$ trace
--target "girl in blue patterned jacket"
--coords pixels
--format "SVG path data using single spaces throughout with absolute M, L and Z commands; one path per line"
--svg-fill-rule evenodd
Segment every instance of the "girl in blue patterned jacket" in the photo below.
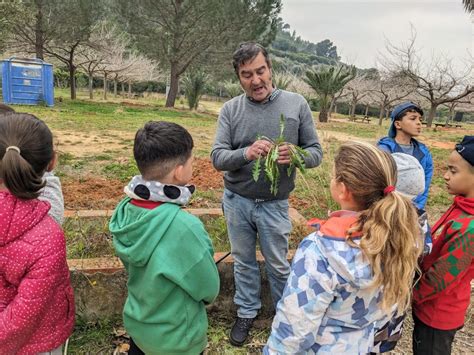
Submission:
M 395 162 L 390 155 L 367 143 L 350 142 L 341 146 L 335 159 L 334 174 L 330 188 L 333 199 L 341 206 L 341 210 L 331 214 L 326 222 L 321 222 L 317 230 L 302 241 L 293 260 L 291 272 L 273 322 L 271 335 L 264 350 L 264 354 L 355 354 L 368 353 L 373 343 L 375 331 L 390 318 L 403 313 L 409 304 L 413 277 L 423 245 L 418 227 L 418 215 L 410 200 L 395 191 L 397 172 Z

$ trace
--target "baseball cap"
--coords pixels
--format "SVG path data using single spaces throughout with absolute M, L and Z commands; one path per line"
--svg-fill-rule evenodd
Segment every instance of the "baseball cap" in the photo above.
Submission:
M 388 132 L 388 136 L 392 138 L 396 137 L 396 129 L 394 125 L 394 122 L 398 119 L 400 119 L 404 115 L 407 110 L 413 109 L 415 110 L 423 116 L 423 111 L 420 107 L 415 104 L 411 102 L 406 102 L 394 107 L 394 108 L 391 114 L 391 124 Z

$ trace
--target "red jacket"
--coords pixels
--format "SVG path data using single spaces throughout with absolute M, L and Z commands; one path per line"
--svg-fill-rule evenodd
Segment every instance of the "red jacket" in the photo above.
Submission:
M 67 266 L 64 234 L 58 224 L 48 215 L 49 203 L 36 200 L 20 200 L 6 191 L 0 191 L 0 354 L 32 354 L 53 350 L 65 342 L 72 332 L 74 325 L 74 299 Z
M 448 210 L 433 227 L 433 248 L 431 253 L 424 258 L 421 265 L 422 277 L 414 288 L 413 299 L 413 312 L 423 323 L 434 328 L 444 330 L 452 330 L 461 327 L 464 323 L 465 314 L 470 302 L 471 282 L 474 275 L 473 257 L 474 253 L 474 199 L 456 196 L 454 202 Z

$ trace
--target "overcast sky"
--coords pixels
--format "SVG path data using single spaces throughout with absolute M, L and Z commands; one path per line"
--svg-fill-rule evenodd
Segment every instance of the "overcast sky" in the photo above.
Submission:
M 283 21 L 291 26 L 291 31 L 295 30 L 297 35 L 305 39 L 316 43 L 327 38 L 331 40 L 337 46 L 338 52 L 344 62 L 350 63 L 362 68 L 375 67 L 375 61 L 378 51 L 383 50 L 385 38 L 396 44 L 406 42 L 410 34 L 410 22 L 415 26 L 417 34 L 417 47 L 421 48 L 423 56 L 430 56 L 433 52 L 447 55 L 454 59 L 467 58 L 469 53 L 473 54 L 474 38 L 474 25 L 469 14 L 464 11 L 461 0 L 400 0 L 396 1 L 380 0 L 283 0 L 283 7 L 281 15 Z

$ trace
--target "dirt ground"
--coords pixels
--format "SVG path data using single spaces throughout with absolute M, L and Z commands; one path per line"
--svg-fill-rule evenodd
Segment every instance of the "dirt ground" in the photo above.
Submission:
M 62 179 L 62 185 L 66 210 L 72 210 L 95 209 L 113 209 L 124 195 L 123 191 L 125 184 L 117 179 L 108 179 L 95 176 L 82 177 L 77 179 L 69 178 Z M 214 169 L 210 160 L 211 159 L 195 158 L 193 166 L 193 177 L 190 183 L 196 185 L 200 191 L 205 191 L 223 188 L 223 180 L 222 173 Z M 194 204 L 193 207 L 202 207 Z

